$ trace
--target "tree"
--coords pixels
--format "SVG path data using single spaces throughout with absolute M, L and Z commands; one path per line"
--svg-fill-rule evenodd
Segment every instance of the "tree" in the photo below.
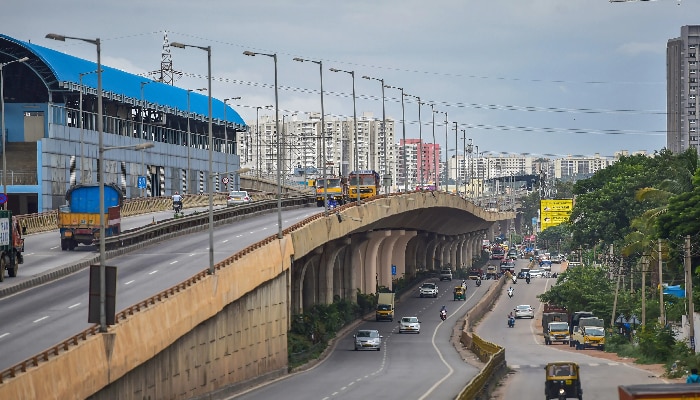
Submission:
M 570 312 L 584 310 L 593 312 L 597 316 L 611 315 L 614 296 L 614 288 L 612 283 L 608 278 L 608 271 L 600 267 L 576 267 L 568 269 L 557 277 L 557 283 L 546 292 L 538 296 L 541 301 L 566 307 Z

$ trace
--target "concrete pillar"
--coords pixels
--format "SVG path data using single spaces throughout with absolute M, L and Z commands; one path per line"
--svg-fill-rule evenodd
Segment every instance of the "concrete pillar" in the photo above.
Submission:
M 402 230 L 400 231 L 392 231 L 392 237 L 394 234 L 394 232 L 400 232 L 399 236 L 395 242 L 393 247 L 392 256 L 392 261 L 393 265 L 396 265 L 396 278 L 402 277 L 406 271 L 406 252 L 407 244 L 409 240 L 417 235 L 417 231 L 408 231 Z M 391 269 L 389 269 L 389 273 L 391 273 Z M 415 264 L 415 259 L 413 261 Z
M 382 280 L 379 279 L 379 276 L 387 275 L 384 270 L 389 258 L 385 251 L 385 240 L 391 236 L 391 231 L 385 231 L 375 231 L 367 233 L 367 247 L 364 259 L 365 275 L 367 278 L 366 284 L 371 286 L 373 290 L 367 293 L 375 293 L 377 283 L 383 286 Z
M 332 304 L 334 293 L 341 294 L 336 290 L 336 286 L 341 285 L 342 275 L 339 270 L 336 270 L 336 265 L 343 264 L 336 262 L 337 254 L 346 246 L 342 242 L 334 241 L 325 244 L 321 250 L 319 265 L 318 299 L 321 304 Z
M 437 257 L 438 258 L 439 239 L 438 235 L 432 234 L 427 234 L 426 255 L 426 266 L 427 270 L 436 270 L 438 267 L 439 269 Z
M 364 233 L 352 235 L 346 254 L 345 261 L 345 265 L 350 265 L 352 277 L 352 281 L 355 282 L 354 286 L 360 289 L 362 293 L 375 293 L 375 276 L 368 276 L 364 266 L 364 259 L 363 255 L 367 246 L 368 239 Z

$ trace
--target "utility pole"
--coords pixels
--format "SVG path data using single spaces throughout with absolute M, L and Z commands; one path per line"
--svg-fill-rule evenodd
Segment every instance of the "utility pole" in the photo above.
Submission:
M 646 279 L 646 273 L 648 268 L 649 262 L 648 256 L 644 255 L 642 263 L 642 278 L 641 276 L 642 282 L 642 302 L 641 321 L 642 329 L 643 331 L 645 326 L 646 320 L 646 295 L 645 291 Z
M 659 290 L 659 294 L 660 314 L 659 321 L 662 326 L 665 326 L 666 319 L 665 314 L 664 300 L 663 289 L 662 267 L 663 263 L 662 256 L 662 246 L 661 239 L 658 239 L 658 260 Z
M 694 320 L 693 286 L 692 281 L 691 249 L 690 236 L 688 234 L 685 238 L 684 251 L 684 264 L 686 285 L 686 297 L 688 300 L 688 316 L 689 328 L 690 346 L 694 353 L 695 351 L 695 343 Z

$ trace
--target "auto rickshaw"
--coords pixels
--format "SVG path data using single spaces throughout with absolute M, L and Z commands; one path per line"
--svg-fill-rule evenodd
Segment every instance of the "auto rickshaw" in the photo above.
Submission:
M 560 400 L 572 398 L 576 398 L 582 400 L 582 392 L 579 374 L 579 368 L 578 363 L 568 362 L 555 362 L 549 363 L 544 367 L 546 375 L 545 388 L 545 399 L 555 399 Z
M 461 300 L 466 300 L 465 290 L 463 286 L 458 286 L 453 289 L 454 296 L 454 301 Z

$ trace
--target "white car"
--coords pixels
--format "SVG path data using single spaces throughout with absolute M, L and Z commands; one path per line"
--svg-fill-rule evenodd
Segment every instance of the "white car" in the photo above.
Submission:
M 519 305 L 514 308 L 515 313 L 514 314 L 515 318 L 534 318 L 534 311 L 530 305 Z
M 381 349 L 382 336 L 380 335 L 378 330 L 358 330 L 354 336 L 354 340 L 355 344 L 354 346 L 355 350 L 373 350 L 380 351 Z
M 538 278 L 543 276 L 543 271 L 539 269 L 532 269 L 529 271 L 531 279 L 532 278 Z
M 419 294 L 421 298 L 426 297 L 431 297 L 436 298 L 438 295 L 438 288 L 436 284 L 435 283 L 425 282 L 427 283 L 423 283 L 419 290 Z
M 248 204 L 252 202 L 252 198 L 247 191 L 231 191 L 227 198 L 227 206 L 233 206 L 243 204 Z
M 414 333 L 420 333 L 420 322 L 417 317 L 402 317 L 399 323 L 399 333 L 411 332 Z

